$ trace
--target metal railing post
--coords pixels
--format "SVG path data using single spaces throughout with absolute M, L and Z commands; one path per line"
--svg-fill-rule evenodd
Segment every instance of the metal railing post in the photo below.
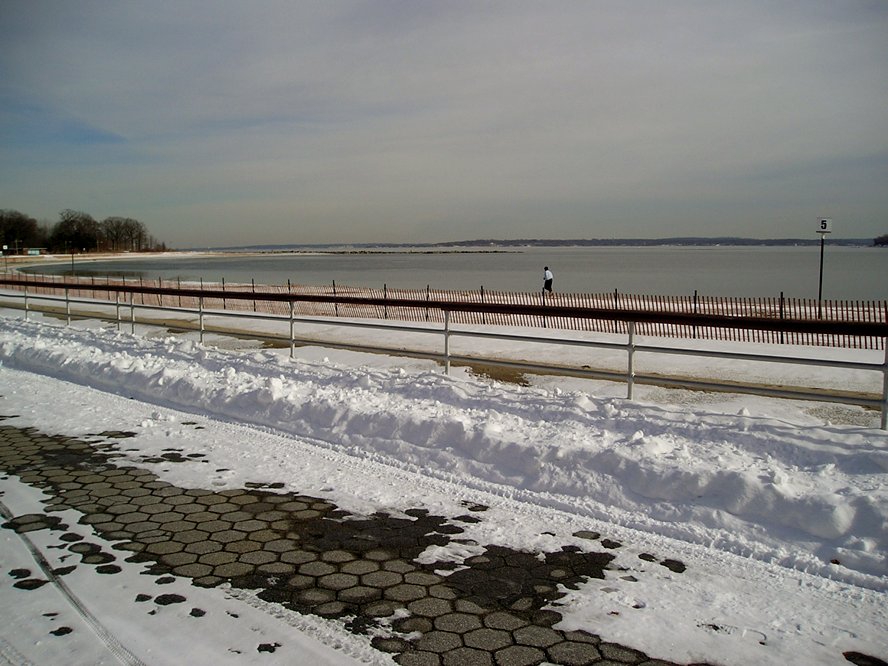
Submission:
M 883 342 L 885 350 L 885 356 L 882 369 L 883 377 L 883 386 L 881 412 L 880 426 L 882 430 L 888 430 L 888 338 L 884 338 Z
M 120 292 L 115 292 L 115 311 L 116 329 L 119 333 L 120 329 L 120 322 L 121 324 L 120 315 Z
M 64 290 L 65 298 L 66 323 L 66 325 L 70 325 L 71 321 L 70 307 L 69 292 L 69 288 L 66 286 Z
M 28 297 L 28 292 L 27 285 L 25 285 L 24 290 L 24 318 L 27 322 L 29 314 Z
M 444 367 L 445 375 L 449 375 L 450 367 L 450 351 L 449 347 L 450 339 L 450 327 L 449 329 L 450 314 L 450 310 L 444 310 Z
M 135 306 L 134 302 L 135 292 L 131 292 L 130 297 L 130 314 L 131 334 L 135 334 L 135 322 L 136 318 L 135 313 Z
M 290 352 L 290 359 L 294 358 L 295 352 L 294 323 L 294 313 L 295 307 L 294 301 L 291 300 L 289 303 L 289 330 Z
M 634 369 L 635 335 L 636 322 L 633 321 L 628 323 L 628 331 L 629 337 L 627 347 L 628 356 L 627 371 L 627 399 L 632 400 L 633 396 L 635 375 Z
M 200 296 L 198 300 L 199 312 L 199 342 L 203 344 L 204 336 L 204 321 L 203 300 L 203 296 Z

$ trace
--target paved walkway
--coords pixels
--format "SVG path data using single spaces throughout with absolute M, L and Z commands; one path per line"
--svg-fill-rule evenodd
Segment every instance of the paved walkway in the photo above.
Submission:
M 149 563 L 152 575 L 187 577 L 197 586 L 212 587 L 223 584 L 256 591 L 259 597 L 296 611 L 342 621 L 349 630 L 367 638 L 377 650 L 391 654 L 401 666 L 530 666 L 546 662 L 568 666 L 599 665 L 669 666 L 671 662 L 652 659 L 640 651 L 603 641 L 591 632 L 554 630 L 562 615 L 546 607 L 563 595 L 558 586 L 573 589 L 590 578 L 602 578 L 613 557 L 608 551 L 620 545 L 589 533 L 575 535 L 598 541 L 600 552 L 585 553 L 570 545 L 557 552 L 529 553 L 493 545 L 465 562 L 466 567 L 444 576 L 441 563 L 430 567 L 415 560 L 429 545 L 443 545 L 460 537 L 462 524 L 484 520 L 484 505 L 467 505 L 465 515 L 448 518 L 408 508 L 405 518 L 381 513 L 364 517 L 350 515 L 325 500 L 299 495 L 277 493 L 269 486 L 220 491 L 179 488 L 160 480 L 148 470 L 116 462 L 119 442 L 133 433 L 105 432 L 81 439 L 45 435 L 33 429 L 0 426 L 0 469 L 52 494 L 44 513 L 15 516 L 2 526 L 22 533 L 45 529 L 59 531 L 61 544 L 103 573 L 113 574 L 128 563 Z M 113 553 L 68 531 L 52 512 L 75 509 L 99 537 L 114 542 Z M 168 463 L 192 458 L 171 450 L 160 458 Z M 379 636 L 379 620 L 396 616 L 387 635 Z M 665 560 L 662 564 L 679 573 L 684 569 L 680 562 Z

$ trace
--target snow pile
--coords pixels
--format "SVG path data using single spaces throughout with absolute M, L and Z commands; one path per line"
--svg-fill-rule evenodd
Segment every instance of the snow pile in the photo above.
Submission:
M 582 392 L 490 384 L 428 372 L 341 367 L 321 362 L 293 361 L 274 351 L 233 354 L 209 349 L 179 338 L 146 339 L 115 332 L 69 328 L 0 318 L 0 361 L 9 367 L 35 372 L 168 407 L 261 426 L 348 453 L 442 478 L 461 477 L 461 483 L 551 507 L 570 506 L 570 511 L 879 589 L 888 589 L 888 438 L 884 432 L 856 427 L 797 425 L 742 412 L 732 415 L 641 404 L 618 399 L 597 399 Z

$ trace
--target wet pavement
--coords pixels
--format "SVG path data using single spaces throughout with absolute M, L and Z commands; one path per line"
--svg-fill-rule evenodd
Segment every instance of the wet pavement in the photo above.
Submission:
M 593 631 L 563 631 L 553 628 L 562 618 L 552 603 L 591 578 L 603 579 L 620 544 L 592 532 L 576 533 L 596 546 L 590 553 L 570 544 L 555 552 L 528 552 L 492 545 L 460 565 L 422 564 L 417 559 L 426 548 L 460 541 L 464 524 L 484 520 L 486 506 L 465 504 L 465 514 L 447 517 L 408 507 L 400 517 L 384 513 L 362 516 L 349 514 L 324 499 L 274 491 L 283 484 L 251 484 L 247 488 L 219 491 L 179 488 L 124 460 L 118 444 L 133 433 L 107 431 L 81 438 L 45 435 L 34 429 L 0 425 L 0 470 L 50 494 L 44 513 L 13 516 L 2 527 L 22 533 L 46 529 L 58 535 L 58 545 L 108 576 L 131 564 L 147 565 L 151 576 L 188 578 L 194 586 L 213 587 L 226 583 L 291 610 L 337 621 L 403 666 L 530 666 L 547 662 L 566 666 L 599 665 L 667 666 L 673 663 L 652 658 L 636 649 L 601 640 Z M 79 522 L 113 545 L 111 549 L 78 536 L 54 513 L 71 509 L 80 513 Z M 22 590 L 46 583 L 21 571 L 10 571 Z M 143 462 L 192 460 L 197 456 L 171 450 Z M 683 563 L 642 554 L 642 559 L 659 563 L 677 573 L 684 571 Z M 73 566 L 54 570 L 56 577 L 71 572 Z M 154 600 L 159 603 L 176 603 L 177 599 Z

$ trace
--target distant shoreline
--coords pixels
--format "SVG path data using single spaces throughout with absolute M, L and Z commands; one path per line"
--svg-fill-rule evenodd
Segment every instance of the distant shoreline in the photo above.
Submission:
M 760 246 L 811 246 L 820 245 L 820 236 L 813 238 L 788 238 L 766 239 L 738 237 L 680 237 L 635 239 L 627 238 L 604 239 L 600 238 L 586 239 L 486 239 L 466 240 L 431 243 L 374 243 L 278 244 L 184 249 L 179 251 L 197 251 L 211 253 L 240 253 L 255 252 L 264 254 L 269 253 L 304 252 L 308 251 L 341 254 L 356 253 L 403 252 L 408 251 L 418 253 L 459 252 L 473 253 L 492 252 L 514 252 L 526 247 L 650 247 L 683 246 L 690 247 L 745 246 L 753 247 Z M 827 236 L 826 241 L 833 245 L 860 247 L 875 247 L 874 238 L 832 238 Z

